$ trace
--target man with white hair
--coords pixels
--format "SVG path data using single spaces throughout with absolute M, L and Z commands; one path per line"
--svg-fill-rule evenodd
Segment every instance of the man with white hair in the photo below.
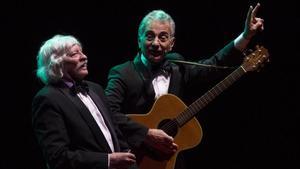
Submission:
M 144 142 L 146 143 L 156 141 L 161 143 L 160 151 L 172 154 L 176 151 L 177 145 L 173 143 L 173 138 L 169 136 L 161 130 L 153 129 L 149 129 L 137 123 L 132 122 L 130 125 L 137 126 L 135 130 L 124 130 L 120 131 L 118 125 L 113 118 L 107 103 L 102 87 L 92 82 L 83 80 L 88 74 L 87 64 L 88 58 L 83 52 L 81 44 L 74 36 L 56 35 L 44 43 L 40 49 L 37 58 L 37 76 L 45 85 L 35 96 L 32 103 L 32 119 L 34 132 L 48 165 L 52 169 L 106 169 L 104 168 L 117 169 L 136 168 L 136 156 L 130 152 L 130 147 L 137 147 Z

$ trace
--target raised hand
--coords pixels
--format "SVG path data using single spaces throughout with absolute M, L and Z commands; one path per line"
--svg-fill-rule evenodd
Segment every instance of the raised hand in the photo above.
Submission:
M 264 20 L 261 18 L 256 17 L 257 12 L 260 7 L 260 3 L 257 3 L 257 4 L 253 10 L 253 6 L 250 6 L 248 11 L 243 34 L 243 37 L 250 40 L 256 33 L 258 31 L 263 31 L 264 27 Z

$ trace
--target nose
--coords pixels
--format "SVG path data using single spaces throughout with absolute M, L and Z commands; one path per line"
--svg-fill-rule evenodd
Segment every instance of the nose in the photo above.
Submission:
M 160 41 L 158 37 L 155 37 L 153 41 L 154 46 L 155 45 L 159 45 L 160 43 Z
M 153 41 L 152 42 L 152 46 L 155 47 L 159 47 L 160 43 L 160 41 L 158 37 L 155 37 Z
M 81 55 L 80 59 L 83 60 L 87 60 L 87 56 L 83 53 L 81 51 Z

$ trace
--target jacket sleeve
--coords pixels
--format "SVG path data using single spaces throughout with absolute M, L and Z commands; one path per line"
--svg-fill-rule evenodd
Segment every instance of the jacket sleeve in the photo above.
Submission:
M 123 133 L 126 137 L 128 144 L 134 148 L 140 147 L 144 140 L 146 136 L 148 131 L 147 127 L 141 124 L 137 123 L 133 121 L 127 116 L 122 112 L 122 108 L 124 100 L 126 93 L 127 87 L 122 78 L 120 71 L 115 67 L 110 70 L 108 77 L 108 83 L 106 88 L 105 91 L 108 101 L 108 103 L 116 121 L 118 123 L 119 127 Z
M 234 47 L 234 42 L 232 41 L 219 51 L 211 57 L 199 60 L 198 63 L 203 64 L 209 65 L 224 66 L 235 68 L 241 64 L 243 60 L 243 56 L 241 51 L 240 51 Z M 188 82 L 192 79 L 193 82 L 198 80 L 201 79 L 201 81 L 208 82 L 218 80 L 226 75 L 234 69 L 220 69 L 211 67 L 211 68 L 204 67 L 198 66 L 192 65 L 194 66 L 186 66 L 187 71 L 185 77 L 185 81 Z

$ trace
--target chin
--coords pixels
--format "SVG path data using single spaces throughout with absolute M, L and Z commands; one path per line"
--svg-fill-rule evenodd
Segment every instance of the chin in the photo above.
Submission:
M 159 63 L 165 58 L 163 56 L 152 56 L 151 58 L 151 62 L 155 63 Z
M 78 75 L 79 79 L 83 80 L 88 74 L 88 72 L 84 72 L 82 73 L 81 73 Z

